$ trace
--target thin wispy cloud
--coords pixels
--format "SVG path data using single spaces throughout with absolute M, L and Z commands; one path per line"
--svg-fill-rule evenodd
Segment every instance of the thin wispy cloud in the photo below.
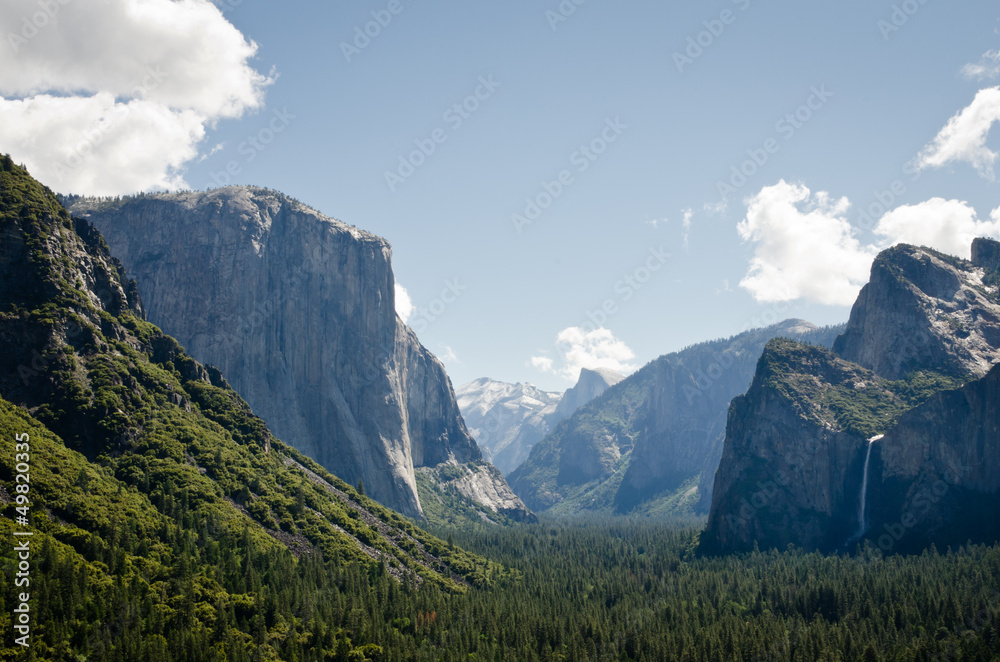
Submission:
M 1000 120 L 1000 87 L 993 87 L 979 91 L 971 104 L 953 116 L 937 135 L 916 157 L 916 166 L 920 169 L 939 167 L 956 162 L 966 162 L 973 166 L 982 177 L 991 180 L 995 177 L 993 167 L 999 155 L 987 146 L 987 138 L 994 123 Z
M 995 80 L 1000 78 L 1000 50 L 986 51 L 977 62 L 965 64 L 961 70 L 962 77 L 971 80 L 980 81 Z
M 691 208 L 687 208 L 681 211 L 683 215 L 682 222 L 682 226 L 683 230 L 682 241 L 683 248 L 686 252 L 690 252 L 690 234 L 694 213 Z

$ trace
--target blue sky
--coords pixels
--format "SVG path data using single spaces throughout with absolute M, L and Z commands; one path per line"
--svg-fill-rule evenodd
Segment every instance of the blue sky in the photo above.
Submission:
M 149 37 L 115 40 L 99 58 L 93 44 L 115 21 L 104 20 L 90 31 L 68 3 L 30 38 L 23 34 L 39 3 L 15 0 L 1 14 L 7 44 L 0 45 L 0 148 L 26 163 L 55 189 L 86 193 L 183 186 L 202 189 L 228 182 L 278 188 L 329 215 L 386 237 L 392 244 L 396 277 L 416 306 L 408 319 L 426 346 L 445 361 L 455 386 L 483 375 L 564 390 L 582 365 L 633 368 L 686 345 L 795 315 L 821 325 L 845 321 L 875 251 L 895 241 L 919 241 L 958 253 L 971 234 L 998 234 L 1000 218 L 989 129 L 1000 116 L 996 87 L 1000 70 L 1000 12 L 995 3 L 930 1 L 813 3 L 749 0 L 688 3 L 574 1 L 526 3 L 385 1 L 341 2 L 216 2 L 221 11 L 200 0 L 112 0 L 102 10 L 125 22 L 144 21 Z M 45 169 L 73 135 L 49 147 L 24 137 L 51 133 L 37 109 L 66 106 L 68 96 L 82 109 L 100 102 L 134 109 L 90 152 L 108 152 L 100 161 L 85 153 L 68 174 Z M 105 70 L 119 60 L 136 66 L 116 77 Z M 74 79 L 59 76 L 68 61 L 79 63 Z M 163 23 L 184 20 L 190 28 L 171 32 Z M 870 223 L 858 215 L 871 205 L 877 205 Z M 529 224 L 530 199 L 542 212 Z M 400 157 L 420 165 L 400 171 Z M 731 179 L 740 166 L 751 176 Z M 131 6 L 148 6 L 138 19 Z M 367 27 L 373 38 L 354 40 Z M 132 129 L 130 142 L 114 137 Z

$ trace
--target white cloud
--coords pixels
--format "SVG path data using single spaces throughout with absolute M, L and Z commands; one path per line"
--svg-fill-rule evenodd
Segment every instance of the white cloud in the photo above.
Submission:
M 554 363 L 551 358 L 540 356 L 535 356 L 530 359 L 530 365 L 543 372 L 555 372 L 554 367 Z
M 975 167 L 983 177 L 993 180 L 993 167 L 998 157 L 997 153 L 988 148 L 986 144 L 988 135 L 994 123 L 1000 119 L 1000 87 L 993 87 L 979 91 L 971 104 L 951 118 L 946 125 L 930 143 L 917 156 L 916 162 L 917 168 L 940 167 L 954 161 L 964 161 Z
M 992 211 L 990 220 L 979 220 L 976 210 L 964 201 L 934 198 L 918 204 L 901 206 L 885 214 L 873 230 L 880 240 L 863 246 L 853 235 L 845 214 L 850 205 L 846 197 L 835 201 L 825 191 L 812 194 L 806 186 L 788 184 L 782 180 L 777 185 L 763 188 L 757 195 L 747 200 L 747 216 L 737 227 L 742 238 L 756 244 L 747 275 L 739 284 L 759 301 L 772 302 L 799 299 L 830 305 L 852 305 L 861 287 L 869 280 L 871 263 L 879 251 L 900 243 L 927 246 L 959 257 L 970 258 L 973 238 L 985 236 L 1000 239 L 1000 207 Z
M 875 229 L 876 233 L 886 238 L 886 245 L 901 243 L 928 246 L 967 259 L 971 258 L 971 245 L 974 238 L 984 236 L 1000 238 L 1000 209 L 994 210 L 991 221 L 978 221 L 976 210 L 963 201 L 934 198 L 925 202 L 914 205 L 905 205 L 889 212 L 881 218 Z
M 992 80 L 1000 77 L 1000 50 L 986 51 L 981 57 L 979 61 L 975 63 L 970 63 L 963 66 L 961 73 L 967 79 L 980 81 L 985 80 Z
M 633 372 L 637 367 L 629 362 L 636 357 L 634 352 L 622 341 L 614 337 L 611 331 L 603 327 L 588 331 L 580 327 L 569 327 L 558 333 L 556 347 L 562 360 L 558 367 L 551 358 L 543 356 L 533 356 L 530 361 L 532 366 L 541 371 L 557 375 L 572 383 L 578 380 L 581 369 L 607 368 L 626 374 Z
M 405 288 L 399 284 L 395 282 L 394 289 L 395 309 L 397 314 L 404 323 L 407 323 L 414 310 L 413 302 Z
M 761 302 L 785 301 L 802 298 L 830 305 L 851 305 L 869 276 L 871 262 L 876 252 L 873 247 L 863 247 L 853 235 L 851 227 L 845 216 L 849 203 L 846 199 L 833 200 L 826 192 L 817 192 L 814 196 L 806 186 L 788 184 L 782 179 L 778 184 L 764 188 L 747 202 L 748 208 L 746 218 L 737 225 L 741 238 L 756 245 L 747 275 L 739 284 Z
M 706 203 L 702 206 L 705 212 L 715 215 L 724 215 L 728 209 L 728 201 L 724 199 L 714 203 Z
M 8 0 L 0 5 L 0 24 L 14 27 L 0 50 L 0 145 L 16 159 L 25 163 L 35 176 L 58 191 L 99 194 L 126 193 L 141 189 L 184 187 L 183 167 L 198 156 L 198 147 L 208 126 L 221 119 L 235 118 L 261 106 L 265 88 L 272 81 L 249 65 L 257 50 L 208 0 L 107 0 L 97 3 L 52 3 L 51 18 L 35 20 L 41 7 L 37 0 Z

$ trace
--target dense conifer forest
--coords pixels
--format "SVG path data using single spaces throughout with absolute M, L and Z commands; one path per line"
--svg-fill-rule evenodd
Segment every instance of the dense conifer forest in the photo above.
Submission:
M 132 521 L 118 521 L 103 537 L 93 536 L 82 553 L 46 535 L 39 541 L 35 654 L 37 660 L 455 660 L 680 660 L 703 661 L 750 660 L 1000 660 L 1000 546 L 978 546 L 899 557 L 866 547 L 851 555 L 826 556 L 791 550 L 712 558 L 694 555 L 697 527 L 637 521 L 552 522 L 468 533 L 438 531 L 452 543 L 505 564 L 511 571 L 491 586 L 456 592 L 428 583 L 418 588 L 364 564 L 313 554 L 296 558 L 286 551 L 261 552 L 247 535 L 213 537 L 213 524 L 205 520 L 183 528 L 191 514 L 165 495 L 162 529 L 151 539 L 136 537 Z M 11 581 L 3 582 L 4 630 L 10 632 Z M 21 659 L 9 646 L 2 659 Z
M 1000 545 L 972 545 L 905 556 L 887 555 L 867 545 L 838 556 L 789 549 L 716 557 L 698 555 L 701 521 L 598 519 L 439 529 L 430 533 L 373 501 L 275 438 L 219 375 L 194 362 L 172 338 L 139 317 L 133 291 L 93 228 L 69 216 L 52 194 L 6 158 L 0 160 L 0 221 L 8 250 L 0 324 L 5 397 L 0 399 L 0 602 L 1 660 L 116 662 L 370 661 L 594 661 L 863 660 L 867 661 L 1000 660 Z M 29 593 L 30 650 L 13 643 L 23 592 Z M 85 289 L 95 273 L 105 280 L 109 304 Z M 31 531 L 29 562 L 15 550 L 16 532 Z M 30 491 L 17 479 L 30 464 Z M 19 585 L 22 571 L 30 573 L 30 585 Z

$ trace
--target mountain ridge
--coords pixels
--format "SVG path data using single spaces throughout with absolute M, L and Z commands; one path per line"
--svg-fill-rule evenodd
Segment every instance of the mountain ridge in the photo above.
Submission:
M 572 515 L 588 512 L 666 514 L 707 513 L 715 469 L 721 453 L 726 411 L 730 400 L 746 388 L 764 344 L 774 335 L 793 334 L 831 344 L 837 327 L 821 329 L 801 320 L 788 321 L 723 339 L 708 341 L 659 357 L 608 390 L 561 423 L 534 448 L 527 461 L 510 475 L 511 486 L 533 510 Z
M 111 200 L 72 199 L 71 210 L 93 222 L 139 283 L 151 320 L 160 321 L 195 356 L 218 367 L 279 435 L 350 483 L 363 481 L 369 495 L 405 514 L 423 518 L 416 468 L 481 463 L 481 451 L 465 427 L 443 364 L 420 344 L 414 333 L 396 316 L 390 245 L 384 239 L 328 217 L 274 190 L 252 187 L 229 187 L 201 193 L 157 194 Z M 480 480 L 498 484 L 465 495 L 490 518 L 531 518 L 501 476 L 479 472 Z M 482 503 L 474 501 L 487 493 L 500 498 Z M 432 481 L 424 487 L 448 488 Z

